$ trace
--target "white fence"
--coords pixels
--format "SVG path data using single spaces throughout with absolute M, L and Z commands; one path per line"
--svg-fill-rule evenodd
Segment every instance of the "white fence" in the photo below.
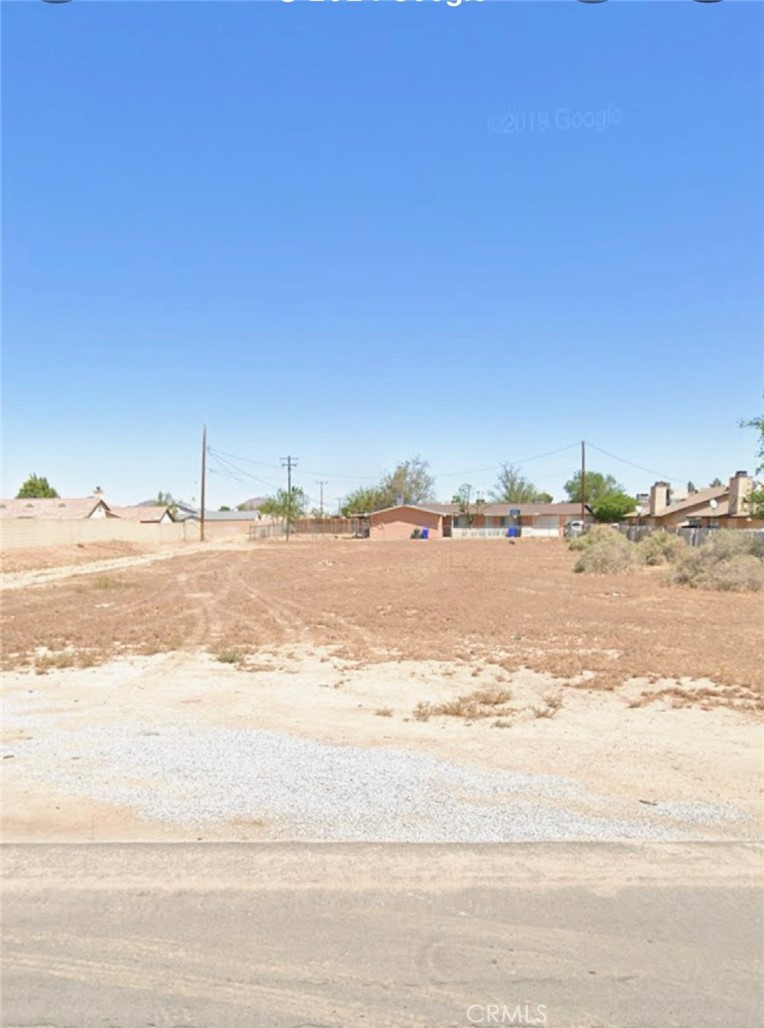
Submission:
M 452 528 L 452 538 L 506 538 L 508 529 L 504 528 Z M 521 534 L 522 538 L 559 538 L 562 534 L 559 528 L 538 528 L 522 526 Z

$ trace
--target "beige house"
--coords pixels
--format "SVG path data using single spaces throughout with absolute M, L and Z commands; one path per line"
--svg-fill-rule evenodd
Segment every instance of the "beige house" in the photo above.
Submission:
M 0 500 L 0 517 L 18 519 L 51 520 L 76 520 L 105 518 L 112 515 L 112 510 L 99 495 L 85 498 L 47 498 L 33 499 L 19 498 Z
M 651 487 L 647 509 L 640 513 L 636 512 L 627 515 L 627 521 L 652 527 L 669 528 L 691 527 L 696 528 L 755 528 L 764 526 L 764 521 L 753 519 L 748 510 L 747 498 L 754 488 L 753 478 L 744 471 L 737 471 L 726 485 L 704 489 L 677 501 L 673 501 L 669 484 L 663 481 L 657 482 Z
M 159 523 L 170 523 L 176 520 L 170 508 L 163 506 L 138 505 L 126 507 L 110 506 L 108 516 L 136 522 L 152 524 Z

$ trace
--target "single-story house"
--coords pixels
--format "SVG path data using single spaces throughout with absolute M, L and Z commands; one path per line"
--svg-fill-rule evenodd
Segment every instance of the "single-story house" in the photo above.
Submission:
M 110 506 L 108 516 L 141 523 L 170 523 L 176 520 L 170 507 L 158 505 L 153 506 L 147 505 L 138 505 L 125 507 Z
M 752 518 L 748 509 L 747 499 L 754 487 L 753 478 L 745 471 L 739 471 L 729 479 L 729 484 L 697 491 L 680 500 L 673 500 L 669 483 L 662 481 L 655 483 L 650 490 L 649 503 L 645 510 L 629 514 L 626 519 L 629 523 L 659 528 L 756 528 L 764 526 L 764 521 Z
M 0 517 L 5 518 L 43 520 L 76 520 L 106 518 L 111 515 L 111 509 L 99 495 L 83 498 L 19 498 L 0 500 Z
M 259 520 L 257 512 L 252 510 L 242 511 L 235 510 L 219 511 L 205 510 L 204 518 L 205 523 L 220 522 L 249 524 Z M 190 520 L 201 521 L 201 509 L 179 508 L 175 515 L 176 520 Z
M 404 504 L 367 514 L 370 538 L 379 540 L 411 538 L 415 530 L 427 529 L 429 538 L 504 537 L 510 528 L 519 528 L 523 536 L 562 537 L 566 523 L 581 518 L 581 505 L 574 503 L 490 503 L 479 506 L 467 513 L 456 504 L 427 503 L 422 505 Z M 586 521 L 592 521 L 591 515 L 587 514 Z

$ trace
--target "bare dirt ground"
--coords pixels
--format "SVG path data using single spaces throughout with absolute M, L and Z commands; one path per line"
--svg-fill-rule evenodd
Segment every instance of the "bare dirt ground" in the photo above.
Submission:
M 406 765 L 404 789 L 425 792 L 442 779 L 453 798 L 453 831 L 441 835 L 442 806 L 425 838 L 466 841 L 484 829 L 483 808 L 494 811 L 516 792 L 525 797 L 489 838 L 749 838 L 760 832 L 760 706 L 764 676 L 764 598 L 696 592 L 663 586 L 659 570 L 609 578 L 573 575 L 573 556 L 562 544 L 539 542 L 510 546 L 494 540 L 429 545 L 299 540 L 286 545 L 204 547 L 157 562 L 83 574 L 3 593 L 5 840 L 364 838 L 417 840 L 415 822 L 425 808 L 418 794 L 395 798 L 384 789 Z M 289 743 L 276 762 L 289 766 L 291 776 L 276 780 L 272 791 L 299 797 L 288 810 L 257 790 L 274 771 L 267 756 L 276 739 Z M 502 777 L 485 796 L 472 774 Z M 343 787 L 321 780 L 327 766 Z
M 114 541 L 103 541 L 84 544 L 75 544 L 63 546 L 36 547 L 0 550 L 0 569 L 4 574 L 87 564 L 99 560 L 108 560 L 133 556 L 146 551 L 136 543 Z
M 572 574 L 573 556 L 561 542 L 532 541 L 509 547 L 501 541 L 443 542 L 439 544 L 299 541 L 290 544 L 202 549 L 146 566 L 63 580 L 51 588 L 20 589 L 3 596 L 3 668 L 91 665 L 125 653 L 145 654 L 198 649 L 243 659 L 268 647 L 301 643 L 332 647 L 336 654 L 355 661 L 442 659 L 466 663 L 487 662 L 510 673 L 523 667 L 567 681 L 586 675 L 585 688 L 614 689 L 631 678 L 674 680 L 676 700 L 683 700 L 682 681 L 708 679 L 707 694 L 693 688 L 692 701 L 749 709 L 759 704 L 764 688 L 764 596 L 696 591 L 663 585 L 661 568 L 625 576 L 584 576 Z

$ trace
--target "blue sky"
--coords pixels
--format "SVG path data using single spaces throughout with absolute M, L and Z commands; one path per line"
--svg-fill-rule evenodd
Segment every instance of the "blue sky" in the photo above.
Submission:
M 85 495 L 99 484 L 112 501 L 129 504 L 166 489 L 185 499 L 199 495 L 199 426 L 206 420 L 211 447 L 258 463 L 233 462 L 253 477 L 230 478 L 211 460 L 209 505 L 233 504 L 283 483 L 279 457 L 297 455 L 296 482 L 314 497 L 323 478 L 329 502 L 415 453 L 429 459 L 443 500 L 463 482 L 490 489 L 499 461 L 520 461 L 585 439 L 645 470 L 593 451 L 589 463 L 639 491 L 661 474 L 700 485 L 754 464 L 755 437 L 737 422 L 762 410 L 764 201 L 762 5 L 739 3 L 486 3 L 450 9 L 440 4 L 304 3 L 74 3 L 3 3 L 4 495 L 13 494 L 29 472 L 45 474 L 63 495 Z M 558 498 L 579 457 L 573 448 L 523 465 L 523 472 Z

